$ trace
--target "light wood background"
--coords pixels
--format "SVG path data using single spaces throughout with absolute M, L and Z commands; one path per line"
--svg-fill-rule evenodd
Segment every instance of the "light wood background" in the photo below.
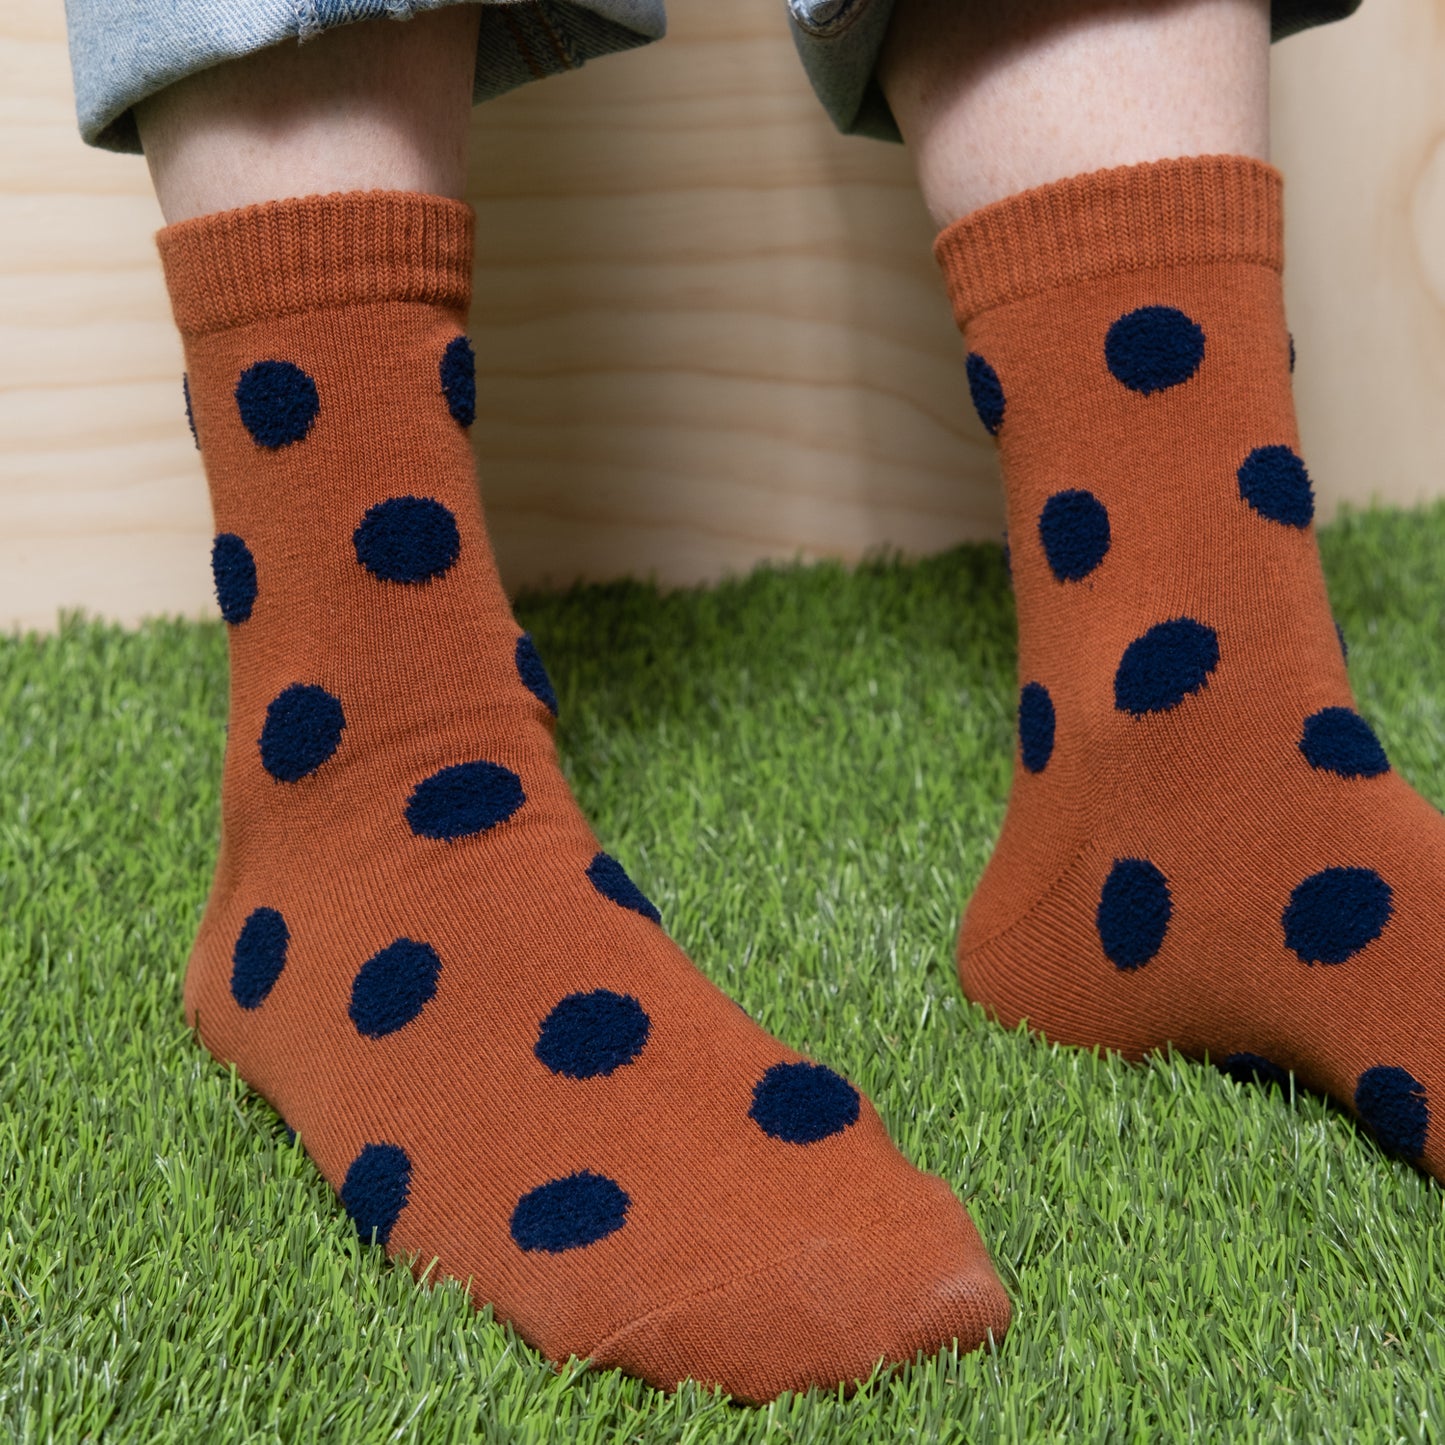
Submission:
M 920 553 L 1000 531 L 1001 505 L 992 448 L 969 407 L 958 344 L 929 255 L 930 231 L 901 148 L 836 136 L 812 100 L 792 53 L 779 0 L 675 0 L 666 42 L 512 94 L 475 112 L 473 199 L 480 221 L 473 332 L 480 366 L 476 448 L 502 569 L 511 586 L 636 574 L 676 584 L 719 576 L 767 557 L 857 556 L 883 545 Z M 150 235 L 160 222 L 141 159 L 87 151 L 74 130 L 61 0 L 5 0 L 0 30 L 0 626 L 52 626 L 59 608 L 78 607 L 126 621 L 157 613 L 211 614 L 208 497 L 180 406 L 181 360 Z M 1327 509 L 1341 498 L 1405 503 L 1445 490 L 1445 8 L 1440 0 L 1368 0 L 1355 19 L 1285 41 L 1275 49 L 1276 160 L 1287 174 L 1289 312 L 1300 355 L 1296 379 L 1307 459 Z

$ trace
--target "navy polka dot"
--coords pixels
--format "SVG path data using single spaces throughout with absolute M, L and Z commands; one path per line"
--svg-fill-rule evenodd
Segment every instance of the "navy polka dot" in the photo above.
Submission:
M 192 399 L 189 387 L 188 374 L 183 373 L 182 381 L 185 415 L 196 449 L 200 449 L 198 434 L 195 422 Z
M 1288 342 L 1289 370 L 1292 375 L 1295 370 L 1296 362 L 1296 349 L 1294 340 L 1292 333 L 1288 333 Z
M 991 435 L 996 435 L 1002 423 L 1006 404 L 1003 390 L 995 370 L 985 358 L 977 353 L 969 352 L 966 358 L 966 373 L 972 401 L 982 424 Z
M 1295 888 L 1282 916 L 1286 945 L 1305 963 L 1339 964 L 1352 957 L 1381 935 L 1393 911 L 1392 890 L 1375 870 L 1360 867 L 1331 867 L 1309 876 Z
M 308 684 L 291 684 L 269 704 L 259 743 L 263 765 L 273 777 L 282 782 L 295 782 L 315 771 L 336 753 L 345 724 L 341 702 L 322 687 Z
M 352 535 L 357 560 L 380 580 L 404 584 L 424 583 L 444 575 L 458 558 L 461 541 L 455 517 L 447 507 L 432 499 L 408 495 L 390 498 L 369 508 Z
M 623 1228 L 631 1201 L 625 1191 L 612 1179 L 583 1170 L 535 1188 L 521 1198 L 512 1214 L 510 1228 L 513 1239 L 523 1251 L 559 1253 L 598 1242 Z
M 617 1069 L 639 1056 L 650 1035 L 650 1018 L 636 998 L 604 989 L 569 994 L 554 1007 L 540 1025 L 534 1054 L 550 1071 L 578 1080 L 610 1075 Z
M 1353 1101 L 1361 1119 L 1384 1147 L 1412 1159 L 1418 1159 L 1424 1152 L 1429 1128 L 1429 1107 L 1425 1087 L 1404 1068 L 1380 1065 L 1366 1069 L 1358 1079 Z
M 515 651 L 515 665 L 520 679 L 525 687 L 556 717 L 558 710 L 557 698 L 550 679 L 530 634 L 524 633 L 517 640 Z
M 1039 682 L 1029 682 L 1021 690 L 1018 712 L 1018 726 L 1022 761 L 1025 768 L 1032 773 L 1042 772 L 1049 761 L 1054 747 L 1056 722 L 1055 711 L 1049 692 Z
M 242 926 L 233 950 L 233 965 L 230 983 L 231 993 L 238 1005 L 249 1010 L 259 1008 L 273 988 L 285 966 L 290 933 L 281 912 L 269 907 L 260 907 L 251 912 Z
M 1105 340 L 1105 360 L 1111 374 L 1126 387 L 1145 396 L 1184 383 L 1196 373 L 1205 352 L 1205 334 L 1198 324 L 1177 308 L 1156 305 L 1139 308 L 1118 318 L 1110 327 Z
M 1314 502 L 1311 481 L 1303 462 L 1288 446 L 1272 445 L 1253 449 L 1238 469 L 1237 476 L 1240 497 L 1264 518 L 1297 528 L 1305 528 L 1313 518 Z
M 395 1223 L 408 1200 L 410 1190 L 411 1162 L 405 1150 L 398 1145 L 366 1143 L 350 1165 L 340 1190 L 340 1198 L 362 1241 L 385 1245 Z
M 1299 749 L 1313 768 L 1331 772 L 1346 778 L 1378 776 L 1390 771 L 1390 765 L 1380 742 L 1366 721 L 1350 708 L 1330 707 L 1314 713 L 1305 720 Z
M 1147 860 L 1128 858 L 1115 861 L 1101 891 L 1096 918 L 1097 929 L 1105 955 L 1121 970 L 1136 970 L 1156 956 L 1163 944 L 1172 914 L 1172 900 L 1166 877 L 1156 866 Z
M 359 1033 L 370 1038 L 379 1039 L 398 1031 L 418 1016 L 426 1005 L 436 995 L 441 962 L 435 950 L 427 944 L 402 937 L 379 951 L 362 965 L 353 982 L 349 1014 Z
M 860 1112 L 860 1095 L 852 1085 L 828 1068 L 807 1061 L 772 1065 L 755 1086 L 749 1115 L 767 1135 L 786 1142 L 807 1145 L 835 1135 L 856 1123 Z
M 214 586 L 221 615 L 228 624 L 237 625 L 249 620 L 258 591 L 257 572 L 254 559 L 245 541 L 234 533 L 221 533 L 214 537 L 211 558 Z
M 480 760 L 445 767 L 416 785 L 405 807 L 405 817 L 413 832 L 419 836 L 449 841 L 481 833 L 507 820 L 522 807 L 526 797 L 519 776 L 505 766 Z
M 630 878 L 617 860 L 605 852 L 599 852 L 594 856 L 585 873 L 597 892 L 614 903 L 638 913 L 655 923 L 661 923 L 661 914 Z
M 458 335 L 449 342 L 440 361 L 439 370 L 441 386 L 451 415 L 463 428 L 472 425 L 475 417 L 476 388 L 474 351 L 466 335 Z
M 1218 636 L 1212 628 L 1186 616 L 1153 626 L 1127 647 L 1116 671 L 1114 687 L 1116 707 L 1137 717 L 1156 712 L 1168 711 L 1204 687 L 1219 661 Z
M 1109 517 L 1106 507 L 1087 490 L 1069 489 L 1053 494 L 1047 501 L 1038 520 L 1039 533 L 1049 565 L 1056 579 L 1062 582 L 1081 580 L 1096 568 L 1109 550 L 1111 539 Z
M 1239 1052 L 1227 1056 L 1219 1067 L 1223 1073 L 1238 1083 L 1277 1087 L 1287 1094 L 1290 1086 L 1290 1074 L 1265 1057 L 1247 1052 Z
M 258 445 L 275 450 L 303 439 L 311 429 L 319 410 L 319 399 L 315 382 L 301 368 L 287 361 L 265 360 L 254 364 L 242 372 L 234 392 L 243 424 Z

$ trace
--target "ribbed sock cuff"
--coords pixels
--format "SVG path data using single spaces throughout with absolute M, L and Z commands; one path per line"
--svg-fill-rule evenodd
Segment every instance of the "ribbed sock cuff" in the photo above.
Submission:
M 1283 272 L 1282 173 L 1251 157 L 1223 155 L 1170 159 L 1101 170 L 1032 189 L 987 206 L 955 222 L 939 235 L 934 248 L 960 328 L 984 311 L 1062 286 L 1147 267 L 1230 261 L 1254 263 Z
M 470 303 L 474 213 L 464 202 L 411 192 L 359 191 L 273 201 L 188 220 L 160 230 L 157 241 L 177 324 L 183 335 L 199 335 L 291 313 L 359 303 L 417 301 L 465 311 Z

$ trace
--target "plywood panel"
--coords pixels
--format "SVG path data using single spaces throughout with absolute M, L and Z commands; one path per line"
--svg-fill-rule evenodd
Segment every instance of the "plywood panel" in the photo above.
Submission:
M 1286 298 L 1299 353 L 1295 389 L 1308 461 L 1327 497 L 1407 502 L 1445 493 L 1445 5 L 1439 0 L 1368 0 L 1351 20 L 1295 37 L 1278 47 L 1273 81 L 1278 162 L 1286 174 Z
M 684 583 L 744 568 L 763 557 L 857 556 L 885 545 L 916 553 L 999 532 L 1001 509 L 992 447 L 968 407 L 960 354 L 929 254 L 930 231 L 901 149 L 833 135 L 799 74 L 777 0 L 674 0 L 672 35 L 662 44 L 511 95 L 475 112 L 473 146 L 479 245 L 473 329 L 481 371 L 476 447 L 503 572 L 512 586 L 634 573 Z M 75 137 L 58 0 L 10 0 L 0 22 L 0 505 L 0 625 L 50 626 L 58 608 L 79 606 L 126 621 L 157 612 L 209 614 L 209 505 L 179 403 L 180 358 L 150 237 L 159 220 L 140 159 L 89 153 Z M 1369 0 L 1357 18 L 1276 48 L 1277 156 L 1288 177 L 1290 310 L 1300 354 L 1297 382 L 1308 458 L 1327 506 L 1342 496 L 1406 501 L 1441 490 L 1445 416 L 1445 40 L 1433 0 Z

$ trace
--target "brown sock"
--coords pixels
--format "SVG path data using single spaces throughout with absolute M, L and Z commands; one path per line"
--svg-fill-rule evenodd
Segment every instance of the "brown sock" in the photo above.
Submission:
M 1113 169 L 1052 184 L 987 207 L 944 231 L 936 246 L 966 342 L 973 401 L 1001 448 L 1020 631 L 1019 751 L 1004 832 L 963 924 L 959 961 L 964 990 L 1010 1025 L 1024 1018 L 1051 1038 L 1139 1055 L 1169 1043 L 1241 1077 L 1280 1081 L 1288 1070 L 1352 1108 L 1384 1144 L 1442 1173 L 1445 1131 L 1431 1127 L 1431 1105 L 1445 1102 L 1444 822 L 1389 766 L 1380 742 L 1356 709 L 1322 577 L 1291 395 L 1292 346 L 1282 305 L 1281 176 L 1264 162 L 1217 155 Z
M 208 1048 L 269 1100 L 297 1132 L 367 1239 L 461 1281 L 552 1358 L 587 1357 L 668 1387 L 688 1375 L 748 1400 L 865 1377 L 876 1364 L 1003 1334 L 1009 1307 L 969 1218 L 946 1186 L 905 1163 L 870 1105 L 844 1079 L 775 1042 L 695 970 L 666 934 L 655 908 L 596 842 L 558 770 L 552 732 L 556 698 L 533 644 L 517 627 L 498 581 L 477 501 L 468 437 L 476 379 L 464 328 L 471 274 L 471 211 L 459 203 L 416 195 L 371 192 L 278 202 L 178 224 L 159 241 L 188 364 L 187 398 L 213 492 L 217 597 L 230 630 L 232 683 L 219 867 L 185 985 L 186 1010 Z

